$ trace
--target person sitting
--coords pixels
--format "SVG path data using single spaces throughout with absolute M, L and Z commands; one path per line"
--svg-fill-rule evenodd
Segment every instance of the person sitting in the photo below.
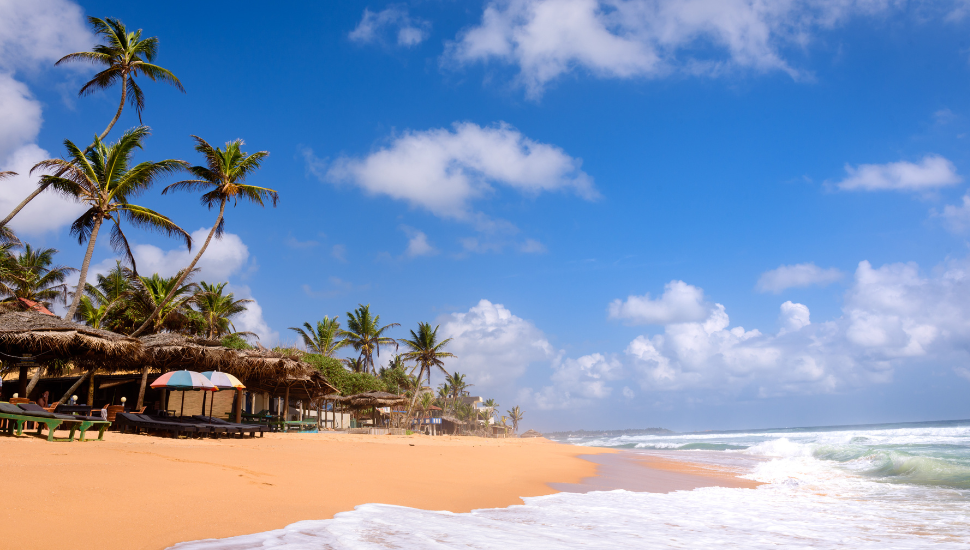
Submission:
M 37 399 L 36 404 L 46 409 L 49 405 L 49 391 L 44 391 L 41 396 Z

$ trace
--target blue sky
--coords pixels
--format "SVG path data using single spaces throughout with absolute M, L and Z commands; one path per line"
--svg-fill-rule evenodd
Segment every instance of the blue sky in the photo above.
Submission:
M 968 418 L 970 315 L 966 135 L 970 131 L 968 5 L 963 2 L 746 1 L 520 0 L 506 2 L 318 3 L 269 9 L 256 4 L 151 5 L 57 0 L 39 6 L 0 1 L 0 167 L 19 171 L 103 130 L 116 108 L 117 90 L 77 99 L 76 92 L 93 71 L 85 67 L 52 67 L 60 56 L 95 44 L 82 16 L 114 17 L 161 40 L 158 62 L 181 78 L 187 93 L 146 81 L 144 121 L 154 131 L 140 159 L 182 158 L 196 164 L 190 133 L 216 144 L 243 137 L 249 151 L 270 150 L 270 158 L 252 182 L 281 192 L 277 209 L 240 205 L 227 214 L 227 235 L 204 259 L 203 278 L 229 280 L 235 292 L 258 301 L 239 327 L 258 331 L 265 345 L 296 342 L 288 328 L 369 303 L 402 337 L 421 320 L 440 323 L 459 357 L 448 368 L 469 373 L 477 392 L 526 409 L 526 425 L 540 429 L 646 427 L 709 429 Z M 63 263 L 79 266 L 84 251 L 66 233 L 77 206 L 45 196 L 13 222 L 26 240 L 60 249 Z M 132 230 L 141 269 L 175 272 L 189 257 L 175 242 Z M 141 199 L 195 233 L 215 218 L 190 195 L 160 196 L 161 186 Z M 6 212 L 36 181 L 23 176 L 4 184 L 0 205 Z M 93 260 L 103 269 L 114 261 L 106 242 Z M 112 137 L 138 120 L 127 110 Z

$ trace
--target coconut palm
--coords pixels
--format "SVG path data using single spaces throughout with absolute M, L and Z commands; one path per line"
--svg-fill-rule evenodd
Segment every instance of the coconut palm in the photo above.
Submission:
M 184 89 L 178 78 L 168 70 L 152 63 L 157 54 L 158 44 L 158 37 L 141 38 L 142 29 L 130 33 L 119 19 L 89 17 L 88 20 L 97 34 L 102 36 L 104 43 L 94 46 L 93 51 L 71 53 L 61 58 L 55 65 L 70 62 L 86 62 L 106 67 L 80 88 L 79 96 L 84 96 L 120 83 L 121 91 L 121 98 L 116 114 L 99 138 L 103 140 L 121 116 L 126 100 L 134 107 L 141 123 L 144 104 L 144 95 L 134 78 L 143 75 L 154 81 L 168 82 L 184 93 Z
M 15 255 L 9 254 L 9 244 L 2 272 L 3 285 L 0 289 L 8 297 L 5 301 L 10 301 L 21 298 L 37 302 L 50 309 L 54 301 L 66 301 L 67 286 L 64 282 L 69 274 L 76 270 L 70 267 L 55 265 L 53 257 L 58 251 L 52 248 L 36 249 L 26 242 L 20 254 Z
M 441 350 L 453 339 L 449 338 L 438 342 L 437 337 L 438 325 L 432 329 L 430 323 L 420 322 L 418 328 L 418 332 L 410 331 L 411 339 L 401 339 L 400 343 L 410 350 L 402 355 L 405 359 L 417 361 L 418 378 L 420 381 L 426 372 L 429 387 L 431 383 L 431 371 L 435 366 L 443 373 L 447 375 L 442 358 L 455 358 L 454 354 Z
M 6 223 L 0 224 L 0 245 L 5 244 L 17 244 L 19 241 L 14 233 L 10 228 L 6 227 Z M 10 177 L 18 175 L 16 172 L 10 171 L 0 171 L 0 180 Z
M 493 417 L 495 415 L 495 411 L 501 406 L 493 398 L 489 398 L 483 403 L 483 407 L 489 411 L 489 417 Z
M 451 398 L 457 400 L 467 388 L 474 386 L 465 382 L 466 376 L 461 374 L 456 371 L 456 372 L 446 375 L 446 383 L 449 389 Z
M 343 330 L 341 333 L 353 348 L 360 353 L 360 357 L 363 361 L 368 372 L 376 373 L 373 358 L 375 354 L 379 357 L 380 347 L 392 345 L 397 349 L 397 340 L 384 335 L 387 330 L 401 325 L 395 322 L 380 327 L 380 315 L 372 316 L 368 305 L 359 304 L 359 307 L 352 312 L 348 312 L 347 330 Z
M 75 320 L 83 322 L 95 328 L 115 330 L 120 320 L 116 318 L 125 307 L 127 294 L 131 289 L 129 277 L 119 260 L 113 269 L 106 274 L 97 274 L 97 284 L 87 284 L 76 314 Z
M 56 169 L 58 174 L 41 176 L 41 185 L 49 186 L 87 205 L 88 209 L 72 224 L 71 233 L 77 237 L 79 244 L 88 243 L 76 292 L 65 319 L 73 319 L 85 288 L 87 273 L 102 222 L 109 220 L 113 222 L 110 243 L 115 250 L 123 252 L 135 270 L 135 262 L 121 225 L 123 219 L 136 226 L 184 239 L 187 247 L 191 248 L 191 236 L 168 218 L 156 211 L 128 202 L 133 198 L 150 188 L 158 177 L 183 169 L 188 165 L 183 161 L 170 159 L 156 162 L 143 162 L 131 167 L 131 160 L 135 149 L 140 147 L 151 131 L 143 125 L 126 132 L 117 142 L 106 146 L 98 137 L 90 150 L 83 151 L 68 139 L 64 142 L 70 160 L 52 159 L 42 161 L 33 167 L 31 171 Z
M 195 293 L 194 301 L 202 320 L 202 328 L 207 339 L 221 338 L 231 333 L 243 334 L 250 336 L 254 335 L 248 332 L 242 333 L 237 332 L 232 322 L 232 318 L 247 310 L 246 304 L 255 301 L 251 299 L 243 299 L 235 300 L 234 293 L 222 294 L 228 283 L 209 284 L 201 280 L 199 284 L 199 290 Z
M 347 365 L 348 369 L 355 373 L 363 373 L 367 371 L 367 367 L 366 363 L 363 358 L 359 357 L 355 359 L 344 359 L 345 364 Z
M 198 179 L 186 180 L 169 185 L 163 190 L 162 194 L 177 190 L 208 190 L 201 196 L 201 202 L 210 209 L 219 204 L 219 213 L 213 226 L 197 254 L 183 273 L 187 274 L 193 270 L 214 236 L 220 239 L 224 232 L 224 217 L 226 204 L 231 200 L 234 206 L 240 199 L 264 206 L 264 200 L 271 200 L 274 208 L 278 200 L 278 193 L 272 189 L 244 184 L 245 179 L 259 168 L 262 161 L 269 154 L 266 150 L 248 154 L 240 150 L 244 142 L 239 139 L 225 143 L 225 150 L 212 146 L 198 136 L 192 136 L 197 142 L 195 149 L 205 157 L 206 166 L 194 166 L 188 169 Z M 137 336 L 146 329 L 151 321 L 171 297 L 167 297 L 160 303 L 158 308 L 132 336 Z M 178 287 L 182 281 L 174 286 Z
M 519 406 L 514 406 L 512 409 L 507 411 L 508 418 L 512 422 L 513 432 L 517 433 L 518 429 L 518 424 L 523 418 L 523 412 L 521 411 Z
M 350 344 L 347 340 L 339 338 L 341 333 L 338 317 L 330 318 L 326 315 L 322 321 L 318 321 L 315 328 L 308 322 L 304 322 L 305 329 L 296 327 L 289 327 L 289 329 L 298 333 L 309 351 L 329 357 L 333 357 L 334 353 L 341 348 Z
M 174 297 L 163 306 L 161 314 L 155 317 L 150 326 L 149 332 L 153 334 L 164 331 L 182 332 L 192 325 L 192 316 L 190 308 L 195 302 L 197 298 L 198 285 L 194 283 L 181 284 L 185 279 L 180 272 L 172 277 L 163 277 L 156 273 L 149 276 L 132 276 L 131 281 L 132 288 L 127 294 L 128 314 L 133 322 L 131 326 L 136 326 L 157 309 L 159 303 L 169 295 Z
M 69 54 L 57 61 L 56 65 L 69 62 L 86 62 L 107 67 L 83 86 L 79 92 L 80 97 L 109 87 L 117 83 L 121 84 L 121 99 L 116 113 L 105 130 L 100 134 L 99 139 L 104 140 L 122 114 L 126 99 L 135 108 L 141 125 L 144 99 L 141 89 L 135 81 L 135 77 L 143 75 L 155 81 L 159 80 L 170 83 L 184 93 L 182 83 L 168 70 L 153 64 L 157 51 L 158 41 L 157 37 L 141 38 L 141 30 L 134 32 L 128 32 L 124 24 L 117 19 L 107 18 L 103 20 L 91 16 L 89 20 L 97 34 L 103 35 L 104 43 L 96 46 L 89 52 L 78 52 Z M 0 223 L 0 228 L 5 227 L 27 204 L 48 187 L 48 183 L 42 182 L 5 218 Z

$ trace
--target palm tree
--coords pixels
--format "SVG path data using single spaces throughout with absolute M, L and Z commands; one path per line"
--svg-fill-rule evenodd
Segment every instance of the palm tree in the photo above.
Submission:
M 21 298 L 34 301 L 50 308 L 53 302 L 58 300 L 66 301 L 67 286 L 64 282 L 68 275 L 76 269 L 54 264 L 53 256 L 59 251 L 51 248 L 36 249 L 26 242 L 23 246 L 23 252 L 18 255 L 10 255 L 8 246 L 3 273 L 3 285 L 0 290 L 8 296 L 6 302 Z
M 297 327 L 289 327 L 289 329 L 298 333 L 309 351 L 328 357 L 333 357 L 334 353 L 341 348 L 350 344 L 346 339 L 339 339 L 341 332 L 338 317 L 330 318 L 326 315 L 322 321 L 317 322 L 315 328 L 308 322 L 304 323 L 305 330 Z
M 120 324 L 116 316 L 123 308 L 127 294 L 131 289 L 129 278 L 119 260 L 115 267 L 105 275 L 97 274 L 97 285 L 86 284 L 85 294 L 82 298 L 75 316 L 75 320 L 84 322 L 94 328 L 114 330 Z
M 93 79 L 85 84 L 79 92 L 79 96 L 87 95 L 101 89 L 105 89 L 117 83 L 121 83 L 121 99 L 116 114 L 107 127 L 98 138 L 103 141 L 120 117 L 127 99 L 136 110 L 141 125 L 144 96 L 134 78 L 143 74 L 154 81 L 160 80 L 171 84 L 184 93 L 184 89 L 177 77 L 168 70 L 151 63 L 157 53 L 158 37 L 141 38 L 141 29 L 130 34 L 123 23 L 116 19 L 108 18 L 104 20 L 90 16 L 89 20 L 97 34 L 103 35 L 105 43 L 95 46 L 91 52 L 78 52 L 66 55 L 54 64 L 79 61 L 106 66 L 104 70 L 96 74 Z M 48 184 L 43 182 L 29 195 L 5 218 L 0 223 L 0 227 L 5 227 L 26 205 L 47 188 Z
M 6 221 L 2 224 L 0 224 L 0 245 L 5 244 L 15 244 L 19 243 L 19 240 L 10 228 L 6 227 Z M 10 177 L 18 175 L 16 172 L 10 171 L 0 171 L 0 180 Z
M 201 198 L 201 203 L 211 209 L 214 205 L 219 204 L 219 214 L 205 241 L 192 261 L 183 273 L 187 274 L 193 270 L 214 236 L 220 239 L 224 231 L 224 213 L 227 202 L 231 200 L 234 206 L 239 200 L 246 200 L 264 207 L 264 199 L 271 199 L 274 208 L 278 200 L 278 193 L 272 189 L 244 184 L 245 179 L 259 168 L 263 159 L 270 154 L 266 151 L 260 151 L 250 155 L 240 150 L 244 142 L 239 139 L 225 143 L 225 150 L 212 146 L 198 136 L 192 136 L 197 142 L 195 149 L 204 156 L 207 166 L 194 166 L 188 169 L 197 179 L 181 181 L 170 185 L 163 190 L 162 194 L 166 194 L 171 190 L 208 190 Z M 137 336 L 146 329 L 149 323 L 171 297 L 167 297 L 159 305 L 159 307 L 132 336 Z
M 517 433 L 518 429 L 518 424 L 523 418 L 523 412 L 521 411 L 519 406 L 514 406 L 512 409 L 507 411 L 508 418 L 510 419 L 513 425 L 513 432 Z
M 355 373 L 362 373 L 367 372 L 367 367 L 366 363 L 363 358 L 359 358 L 355 359 L 345 359 L 343 360 L 351 371 Z
M 483 405 L 484 408 L 488 409 L 489 413 L 489 417 L 494 417 L 496 411 L 500 406 L 494 398 L 490 398 L 484 402 Z
M 436 326 L 432 329 L 430 323 L 420 322 L 418 328 L 418 332 L 410 331 L 412 339 L 401 339 L 400 342 L 410 350 L 402 356 L 406 359 L 417 361 L 419 381 L 426 372 L 429 387 L 431 383 L 431 370 L 436 367 L 447 376 L 442 358 L 455 358 L 453 353 L 441 351 L 452 339 L 450 338 L 437 342 L 437 331 L 440 326 Z
M 94 46 L 93 51 L 71 53 L 58 60 L 55 65 L 68 62 L 86 62 L 107 67 L 79 89 L 79 97 L 110 87 L 117 83 L 121 83 L 121 98 L 116 114 L 99 138 L 103 140 L 121 116 L 126 100 L 134 107 L 141 123 L 144 104 L 144 96 L 134 77 L 143 75 L 154 81 L 161 81 L 169 83 L 184 93 L 184 89 L 178 78 L 168 70 L 152 63 L 157 54 L 158 44 L 158 37 L 141 38 L 142 29 L 130 33 L 120 20 L 112 18 L 103 19 L 89 16 L 88 20 L 97 34 L 103 36 L 104 43 Z
M 461 374 L 456 371 L 452 374 L 446 376 L 446 383 L 450 391 L 451 398 L 457 400 L 467 388 L 473 386 L 472 384 L 468 384 L 465 380 L 466 376 Z
M 231 333 L 253 335 L 249 332 L 243 333 L 236 332 L 235 327 L 232 322 L 232 318 L 246 310 L 246 304 L 255 301 L 251 299 L 242 299 L 236 300 L 233 293 L 223 294 L 223 290 L 227 286 L 227 282 L 211 285 L 203 281 L 199 285 L 199 291 L 195 294 L 194 301 L 202 320 L 202 327 L 205 332 L 206 338 L 211 339 L 221 338 Z
M 179 273 L 172 277 L 163 277 L 156 273 L 149 276 L 135 276 L 131 278 L 132 289 L 128 292 L 126 297 L 133 326 L 144 322 L 148 315 L 157 309 L 158 305 L 165 297 L 171 295 L 175 298 L 165 304 L 161 312 L 151 324 L 151 334 L 164 331 L 181 332 L 192 323 L 190 306 L 197 300 L 198 285 L 194 283 L 180 284 L 180 280 L 184 281 L 183 272 Z
M 79 305 L 99 230 L 106 219 L 114 222 L 110 242 L 115 250 L 123 251 L 134 269 L 134 258 L 120 224 L 123 219 L 136 226 L 183 238 L 187 246 L 191 249 L 191 236 L 168 218 L 148 208 L 132 204 L 128 201 L 149 188 L 159 176 L 183 169 L 187 164 L 183 161 L 170 159 L 156 162 L 143 162 L 131 167 L 131 158 L 135 149 L 140 147 L 150 131 L 146 126 L 139 126 L 125 133 L 117 142 L 106 146 L 97 136 L 91 149 L 85 152 L 69 140 L 64 141 L 70 160 L 51 159 L 40 162 L 30 170 L 57 169 L 60 175 L 42 175 L 41 185 L 52 186 L 55 190 L 75 198 L 89 207 L 72 225 L 70 233 L 77 237 L 80 245 L 87 239 L 88 245 L 74 298 L 64 319 L 72 319 Z
M 376 372 L 373 358 L 375 354 L 379 357 L 380 346 L 394 345 L 397 349 L 397 340 L 384 335 L 387 330 L 394 327 L 401 326 L 397 323 L 391 323 L 382 327 L 380 325 L 380 315 L 372 316 L 368 305 L 359 304 L 357 309 L 352 312 L 348 312 L 347 330 L 340 332 L 353 348 L 360 353 L 360 358 L 369 372 Z

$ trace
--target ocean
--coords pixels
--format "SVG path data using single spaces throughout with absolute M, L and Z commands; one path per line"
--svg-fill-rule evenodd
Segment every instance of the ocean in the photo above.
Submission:
M 609 437 L 563 438 L 561 442 L 574 445 L 614 448 L 715 465 L 764 484 L 755 489 L 706 488 L 662 494 L 619 490 L 584 493 L 564 493 L 524 499 L 524 505 L 459 514 L 369 503 L 328 520 L 301 521 L 279 530 L 225 539 L 181 543 L 172 548 L 180 550 L 240 550 L 273 548 L 290 550 L 471 549 L 484 550 L 586 548 L 600 549 L 635 548 L 765 548 L 911 549 L 915 548 L 970 549 L 970 420 L 960 421 Z

